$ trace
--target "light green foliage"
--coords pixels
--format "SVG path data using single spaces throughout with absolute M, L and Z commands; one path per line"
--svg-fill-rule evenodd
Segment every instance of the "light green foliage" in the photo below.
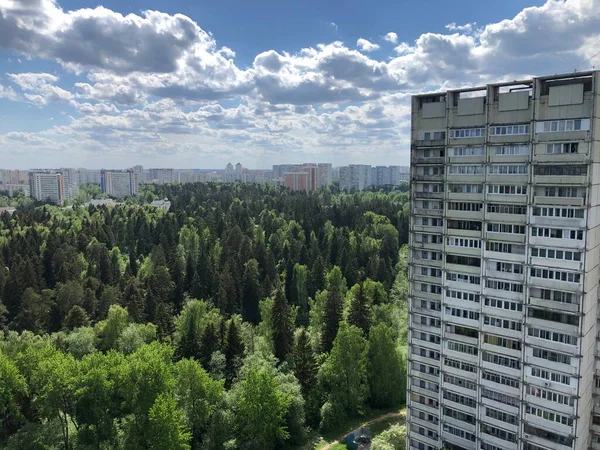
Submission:
M 172 397 L 161 393 L 157 397 L 149 412 L 149 425 L 148 429 L 149 441 L 149 450 L 186 450 L 190 448 L 189 442 L 191 436 L 183 424 L 181 411 L 177 409 L 176 400 Z
M 213 380 L 205 370 L 194 360 L 183 359 L 175 365 L 176 391 L 177 402 L 180 408 L 183 412 L 187 429 L 191 430 L 193 437 L 198 440 L 207 427 L 217 406 L 222 401 L 224 394 L 223 382 Z
M 111 305 L 106 319 L 97 323 L 95 328 L 101 343 L 103 349 L 108 350 L 117 348 L 118 341 L 128 324 L 129 316 L 127 310 L 118 305 Z
M 68 351 L 77 359 L 81 359 L 84 355 L 92 353 L 96 351 L 96 342 L 97 338 L 94 329 L 90 327 L 82 327 L 74 330 L 66 336 L 66 342 Z
M 400 404 L 404 399 L 405 395 L 403 375 L 403 361 L 394 341 L 391 329 L 382 323 L 371 328 L 369 336 L 369 378 L 371 395 L 370 400 L 375 407 L 379 408 L 383 408 Z
M 150 323 L 146 324 L 141 324 L 129 323 L 118 338 L 117 345 L 119 351 L 125 354 L 129 354 L 135 351 L 144 344 L 149 344 L 157 339 L 157 333 L 156 326 Z
M 6 437 L 17 429 L 25 421 L 21 409 L 21 402 L 26 396 L 28 389 L 25 378 L 20 374 L 18 369 L 14 363 L 9 360 L 7 356 L 0 352 L 0 439 Z
M 335 413 L 335 417 L 339 418 L 356 416 L 362 411 L 369 392 L 368 377 L 368 354 L 369 344 L 362 334 L 361 330 L 354 326 L 349 326 L 342 322 L 332 348 L 330 355 L 319 371 L 319 379 L 332 409 Z
M 232 393 L 235 399 L 234 411 L 237 418 L 239 439 L 243 441 L 249 440 L 255 443 L 256 448 L 260 450 L 274 450 L 278 440 L 284 440 L 290 437 L 285 425 L 285 418 L 290 402 L 290 395 L 281 391 L 274 375 L 267 369 L 253 369 L 249 370 L 244 379 L 235 385 Z
M 406 426 L 404 425 L 395 424 L 377 436 L 373 438 L 371 448 L 371 450 L 406 450 Z

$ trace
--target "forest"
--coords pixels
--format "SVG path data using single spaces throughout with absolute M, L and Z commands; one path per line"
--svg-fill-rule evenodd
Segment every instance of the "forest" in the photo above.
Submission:
M 310 194 L 262 185 L 200 183 L 183 185 L 145 186 L 137 199 L 115 207 L 54 206 L 21 200 L 14 215 L 0 215 L 0 449 L 175 449 L 308 449 L 313 438 L 372 411 L 401 406 L 405 402 L 407 286 L 408 194 L 405 189 L 382 192 L 343 193 L 329 187 Z M 372 450 L 389 450 L 405 448 L 396 432 L 388 442 L 379 438 Z M 166 213 L 146 205 L 154 198 L 169 198 L 173 207 Z

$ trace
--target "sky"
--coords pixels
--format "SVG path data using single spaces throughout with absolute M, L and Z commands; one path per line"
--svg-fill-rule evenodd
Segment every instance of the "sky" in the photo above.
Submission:
M 251 168 L 269 168 L 273 163 L 328 162 L 335 164 L 409 165 L 410 96 L 414 94 L 591 68 L 600 61 L 600 0 L 497 1 L 315 0 L 292 1 L 270 0 L 130 0 L 126 2 L 113 0 L 0 0 L 0 168 L 62 167 L 123 168 L 139 164 L 145 167 L 222 168 L 230 161 Z

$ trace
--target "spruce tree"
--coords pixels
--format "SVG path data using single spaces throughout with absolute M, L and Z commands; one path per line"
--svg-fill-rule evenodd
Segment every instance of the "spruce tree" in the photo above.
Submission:
M 240 331 L 234 319 L 231 319 L 227 328 L 225 343 L 224 353 L 226 360 L 225 374 L 226 376 L 226 387 L 230 387 L 237 376 L 241 363 L 244 351 L 244 345 L 241 338 Z
M 372 309 L 364 288 L 364 283 L 360 283 L 351 297 L 347 320 L 350 325 L 354 325 L 361 329 L 363 335 L 367 338 L 372 321 Z
M 201 336 L 200 340 L 199 355 L 199 359 L 203 367 L 208 371 L 210 367 L 210 362 L 212 355 L 215 351 L 219 350 L 219 338 L 217 330 L 214 323 L 211 320 L 205 327 Z
M 245 266 L 242 291 L 242 317 L 244 321 L 257 325 L 260 321 L 259 301 L 261 296 L 259 278 L 258 262 L 254 259 L 250 259 Z
M 303 395 L 306 399 L 308 393 L 315 387 L 316 378 L 318 367 L 313 350 L 311 345 L 309 336 L 305 329 L 301 329 L 297 337 L 296 345 L 294 350 L 293 371 L 301 386 Z
M 293 349 L 293 327 L 291 313 L 291 309 L 282 290 L 278 289 L 275 294 L 272 313 L 272 336 L 274 348 L 274 356 L 282 363 Z
M 327 295 L 325 303 L 325 321 L 323 331 L 322 340 L 323 352 L 329 352 L 333 346 L 333 342 L 337 334 L 340 321 L 342 317 L 343 308 L 346 285 L 339 266 L 334 266 L 327 277 Z

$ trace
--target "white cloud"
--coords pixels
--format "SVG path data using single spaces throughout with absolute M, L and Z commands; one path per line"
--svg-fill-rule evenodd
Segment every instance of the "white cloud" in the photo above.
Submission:
M 38 105 L 45 105 L 49 103 L 63 101 L 68 103 L 72 102 L 74 97 L 72 93 L 60 87 L 54 85 L 59 79 L 57 76 L 46 73 L 26 73 L 10 74 L 9 72 L 8 76 L 13 82 L 19 86 L 22 91 L 26 92 L 24 98 Z
M 393 44 L 396 44 L 398 41 L 398 37 L 397 33 L 393 32 L 388 32 L 383 38 L 384 40 L 389 42 Z
M 19 95 L 14 91 L 12 87 L 7 87 L 0 84 L 0 98 L 2 98 L 13 101 L 18 101 L 19 99 Z
M 458 25 L 454 22 L 450 23 L 444 27 L 450 31 L 455 31 L 467 33 L 471 33 L 472 31 L 476 29 L 476 22 L 468 23 L 467 23 L 463 25 Z
M 379 49 L 379 45 L 372 43 L 369 41 L 365 39 L 361 38 L 359 38 L 356 44 L 359 49 L 365 52 L 370 52 Z
M 449 23 L 444 33 L 425 33 L 408 42 L 398 42 L 397 33 L 389 32 L 381 37 L 394 45 L 394 54 L 386 59 L 364 54 L 379 47 L 362 37 L 354 49 L 341 42 L 324 43 L 292 52 L 269 50 L 256 55 L 250 67 L 240 67 L 235 60 L 235 49 L 218 46 L 216 39 L 188 17 L 152 11 L 124 16 L 102 7 L 64 12 L 53 0 L 0 1 L 0 48 L 37 58 L 59 62 L 56 73 L 69 70 L 77 75 L 76 82 L 67 87 L 68 77 L 45 73 L 8 74 L 5 86 L 0 85 L 0 98 L 25 101 L 41 106 L 57 101 L 73 106 L 71 123 L 35 133 L 0 136 L 0 141 L 22 150 L 40 141 L 60 154 L 80 153 L 118 158 L 121 151 L 132 157 L 173 155 L 196 162 L 199 154 L 218 158 L 270 158 L 278 155 L 324 153 L 345 162 L 349 154 L 358 159 L 373 154 L 385 161 L 408 163 L 400 159 L 401 149 L 408 149 L 410 94 L 430 89 L 448 88 L 536 74 L 554 73 L 587 68 L 600 60 L 595 57 L 600 36 L 600 5 L 597 0 L 551 0 L 539 7 L 527 8 L 512 18 L 485 25 Z

